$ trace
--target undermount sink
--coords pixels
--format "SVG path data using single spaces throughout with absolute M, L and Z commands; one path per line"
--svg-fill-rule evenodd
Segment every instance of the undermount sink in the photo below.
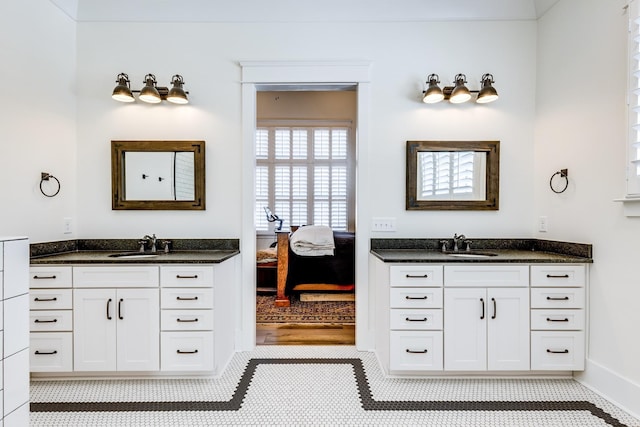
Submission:
M 447 255 L 455 257 L 466 258 L 483 258 L 497 256 L 497 254 L 495 253 L 490 252 L 472 251 L 462 251 L 460 252 L 445 252 Z
M 136 259 L 143 258 L 153 258 L 158 256 L 159 254 L 155 253 L 151 253 L 131 252 L 126 252 L 124 253 L 120 253 L 110 254 L 109 257 L 120 258 Z

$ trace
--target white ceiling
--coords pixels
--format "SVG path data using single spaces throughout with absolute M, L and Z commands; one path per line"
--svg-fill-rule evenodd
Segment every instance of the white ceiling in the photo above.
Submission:
M 405 21 L 498 20 L 536 20 L 560 0 L 321 0 L 147 0 L 49 0 L 74 20 L 82 22 L 283 22 L 348 22 Z

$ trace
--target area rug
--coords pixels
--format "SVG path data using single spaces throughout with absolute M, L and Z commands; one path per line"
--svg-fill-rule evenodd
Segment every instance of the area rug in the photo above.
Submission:
M 257 295 L 256 320 L 257 323 L 326 323 L 355 324 L 355 301 L 322 301 L 300 302 L 297 296 L 291 296 L 291 307 L 274 307 L 275 296 L 269 296 Z

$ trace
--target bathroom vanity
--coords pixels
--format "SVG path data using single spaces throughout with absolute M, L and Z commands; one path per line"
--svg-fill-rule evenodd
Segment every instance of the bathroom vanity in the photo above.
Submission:
M 592 262 L 589 245 L 546 244 L 530 241 L 517 241 L 512 247 L 502 244 L 487 250 L 443 253 L 436 245 L 421 247 L 414 242 L 403 248 L 372 245 L 370 260 L 370 278 L 376 287 L 376 313 L 380 313 L 376 325 L 376 352 L 385 373 L 394 375 L 475 374 L 513 374 L 558 373 L 584 370 L 587 303 L 588 266 Z
M 233 325 L 236 287 L 236 250 L 202 250 L 166 253 L 115 256 L 113 251 L 82 251 L 32 258 L 30 270 L 30 360 L 31 372 L 41 376 L 52 374 L 59 376 L 92 376 L 125 374 L 199 374 L 217 376 L 221 374 L 234 353 L 234 329 Z
M 28 282 L 27 278 L 28 266 L 29 243 L 27 237 L 0 237 L 0 388 L 0 425 L 9 426 L 18 426 L 29 425 L 29 350 L 28 327 Z

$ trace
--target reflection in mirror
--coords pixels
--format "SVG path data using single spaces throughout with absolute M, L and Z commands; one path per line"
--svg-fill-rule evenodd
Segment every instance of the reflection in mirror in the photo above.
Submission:
M 411 210 L 498 210 L 499 180 L 499 141 L 407 141 L 407 154 L 406 209 Z
M 194 152 L 125 152 L 124 156 L 125 172 L 125 179 L 124 200 L 175 200 L 194 201 L 195 197 Z
M 126 209 L 141 210 L 205 210 L 205 141 L 111 141 L 112 173 L 112 208 L 116 210 Z
M 484 178 L 486 171 L 486 153 L 470 151 L 444 151 L 440 152 L 434 151 L 422 151 L 417 153 L 417 182 L 418 186 L 417 195 L 417 200 L 483 200 L 486 196 L 486 184 Z

